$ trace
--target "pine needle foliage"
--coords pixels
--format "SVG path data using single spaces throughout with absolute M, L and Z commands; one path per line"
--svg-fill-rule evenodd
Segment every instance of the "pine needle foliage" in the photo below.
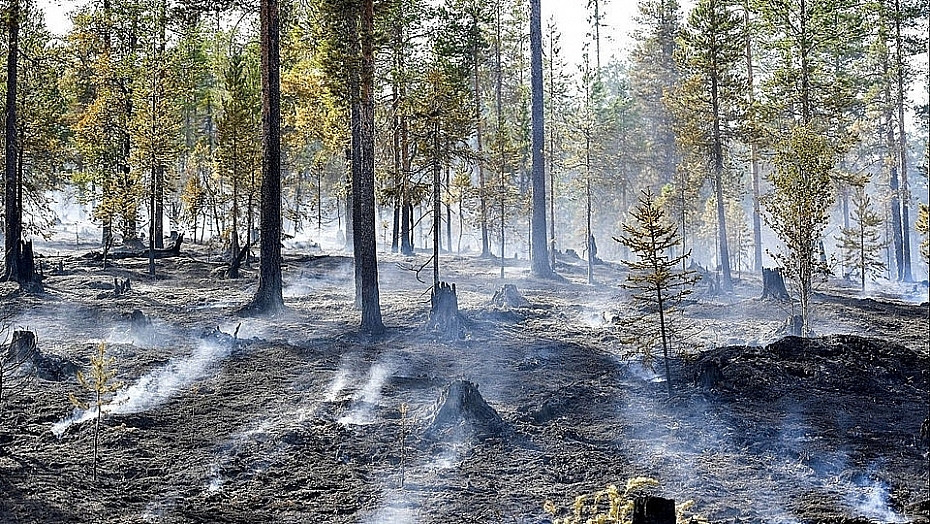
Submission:
M 692 271 L 680 269 L 690 254 L 690 250 L 675 257 L 669 254 L 680 248 L 681 240 L 676 225 L 671 223 L 650 189 L 641 192 L 637 205 L 631 212 L 632 220 L 623 225 L 623 233 L 620 238 L 614 238 L 637 256 L 637 260 L 623 260 L 630 272 L 623 286 L 633 291 L 632 298 L 648 316 L 658 315 L 658 334 L 661 339 L 669 396 L 672 394 L 669 360 L 671 329 L 669 314 L 675 305 L 692 292 L 698 276 Z M 651 347 L 654 341 L 648 336 L 642 336 L 640 331 L 635 341 L 648 361 L 651 357 Z
M 104 343 L 100 343 L 97 347 L 97 351 L 90 361 L 90 372 L 89 376 L 80 371 L 77 372 L 77 379 L 82 388 L 90 393 L 93 399 L 93 407 L 96 411 L 94 430 L 93 451 L 93 480 L 97 480 L 97 467 L 99 459 L 98 449 L 100 426 L 103 413 L 112 400 L 110 395 L 123 387 L 123 383 L 115 380 L 116 372 L 114 368 L 115 358 L 106 356 L 106 348 Z M 75 407 L 85 410 L 91 409 L 91 405 L 71 393 L 68 398 Z
M 553 516 L 553 524 L 632 524 L 635 499 L 648 494 L 661 485 L 657 480 L 649 477 L 633 477 L 628 480 L 622 489 L 615 485 L 609 485 L 604 489 L 591 494 L 577 496 L 570 510 L 571 514 L 563 518 L 557 518 L 560 511 L 552 500 L 546 500 L 543 507 L 546 512 Z M 688 512 L 694 503 L 690 500 L 676 506 L 677 522 L 707 522 L 702 518 L 689 516 Z
M 920 204 L 919 209 L 918 218 L 914 228 L 925 237 L 920 245 L 920 252 L 926 263 L 930 264 L 930 207 L 926 204 Z
M 784 250 L 772 255 L 784 269 L 787 275 L 796 282 L 798 287 L 802 320 L 802 334 L 807 337 L 811 333 L 809 304 L 814 276 L 820 274 L 828 274 L 830 268 L 820 257 L 820 244 L 834 200 L 834 194 L 831 175 L 834 167 L 836 152 L 827 137 L 810 124 L 799 124 L 792 128 L 788 136 L 777 144 L 774 162 L 775 169 L 769 177 L 773 190 L 761 199 L 765 209 L 764 220 L 775 232 L 784 245 Z
M 882 241 L 881 229 L 885 223 L 882 217 L 873 211 L 871 199 L 862 187 L 857 187 L 852 199 L 853 209 L 853 226 L 848 228 L 841 228 L 841 236 L 836 239 L 840 242 L 836 245 L 842 250 L 844 263 L 858 274 L 861 287 L 864 291 L 867 276 L 875 277 L 885 270 L 886 266 L 882 258 L 882 250 L 886 247 L 887 242 Z

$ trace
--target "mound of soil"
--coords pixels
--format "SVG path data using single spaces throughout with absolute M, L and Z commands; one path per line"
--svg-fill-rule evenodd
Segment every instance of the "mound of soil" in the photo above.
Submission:
M 744 396 L 775 399 L 794 394 L 810 396 L 813 391 L 851 393 L 870 396 L 901 392 L 902 389 L 926 391 L 930 382 L 930 360 L 905 347 L 882 340 L 848 335 L 835 335 L 819 338 L 786 337 L 764 347 L 750 346 L 732 346 L 719 348 L 703 353 L 693 365 L 695 382 L 704 387 L 739 393 Z
M 437 403 L 435 412 L 429 427 L 429 433 L 434 434 L 465 426 L 475 432 L 477 436 L 486 437 L 497 436 L 505 429 L 506 425 L 496 410 L 485 401 L 478 390 L 477 385 L 465 380 L 455 380 L 442 393 Z

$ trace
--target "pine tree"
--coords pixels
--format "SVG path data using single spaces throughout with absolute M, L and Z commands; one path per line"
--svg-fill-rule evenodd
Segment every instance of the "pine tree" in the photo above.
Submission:
M 885 270 L 886 266 L 882 258 L 883 251 L 886 245 L 882 240 L 881 227 L 884 223 L 883 218 L 873 211 L 871 199 L 862 185 L 855 189 L 852 201 L 853 205 L 853 227 L 842 227 L 837 247 L 842 250 L 845 265 L 858 272 L 860 279 L 860 287 L 864 290 L 867 276 L 875 277 Z
M 280 95 L 280 66 L 279 55 L 280 21 L 279 5 L 277 0 L 261 0 L 260 9 L 261 47 L 262 119 L 261 232 L 259 285 L 255 295 L 243 311 L 255 313 L 275 313 L 283 309 L 281 262 L 281 176 Z
M 533 193 L 532 214 L 532 271 L 535 277 L 552 277 L 552 269 L 549 262 L 546 234 L 546 202 L 544 153 L 545 145 L 542 56 L 542 37 L 540 0 L 531 0 L 530 33 L 531 46 L 532 120 L 532 189 Z
M 670 315 L 676 305 L 691 292 L 696 279 L 693 272 L 678 269 L 689 256 L 690 252 L 675 256 L 669 256 L 669 251 L 680 245 L 676 226 L 668 221 L 664 211 L 657 205 L 655 197 L 649 189 L 643 191 L 636 206 L 631 213 L 633 220 L 623 225 L 624 234 L 614 239 L 626 246 L 637 256 L 637 260 L 623 260 L 630 272 L 623 286 L 633 291 L 632 300 L 658 316 L 658 333 L 662 347 L 668 393 L 672 395 L 669 356 L 673 327 Z M 652 339 L 647 331 L 640 331 L 637 340 L 648 360 L 651 354 Z
M 102 416 L 108 404 L 112 401 L 111 394 L 122 388 L 123 383 L 115 380 L 116 372 L 114 368 L 115 358 L 106 356 L 106 348 L 104 343 L 100 343 L 97 347 L 97 352 L 90 360 L 90 373 L 89 377 L 79 370 L 77 374 L 77 379 L 82 388 L 89 392 L 93 397 L 93 405 L 81 400 L 72 394 L 69 397 L 72 404 L 77 408 L 85 410 L 95 409 L 92 472 L 94 481 L 97 481 L 97 470 L 99 454 L 99 438 Z
M 644 0 L 639 3 L 639 14 L 636 20 L 643 28 L 631 56 L 631 82 L 638 110 L 643 119 L 646 130 L 644 168 L 647 172 L 650 183 L 663 184 L 674 179 L 679 161 L 676 146 L 672 118 L 665 104 L 665 93 L 678 83 L 680 75 L 674 59 L 680 27 L 681 16 L 679 2 L 675 0 Z
M 802 336 L 809 336 L 811 332 L 810 305 L 813 279 L 818 274 L 826 273 L 828 269 L 820 260 L 819 243 L 829 218 L 829 212 L 834 200 L 830 176 L 834 165 L 835 151 L 824 136 L 811 124 L 799 124 L 792 129 L 790 134 L 778 144 L 774 160 L 774 171 L 769 177 L 773 191 L 764 197 L 765 221 L 775 232 L 784 244 L 785 251 L 773 254 L 789 276 L 797 282 L 802 322 Z
M 712 169 L 716 207 L 719 256 L 718 261 L 722 270 L 724 291 L 732 289 L 732 282 L 727 229 L 724 181 L 729 145 L 734 136 L 744 103 L 743 94 L 748 88 L 743 72 L 742 17 L 723 0 L 702 0 L 689 15 L 687 27 L 681 32 L 679 54 L 680 68 L 686 77 L 674 98 L 678 106 L 674 112 L 684 121 L 678 127 L 679 142 L 708 159 Z
M 920 251 L 921 255 L 924 259 L 924 262 L 930 264 L 930 206 L 922 203 L 919 206 L 918 217 L 915 226 L 915 230 L 924 236 L 924 238 L 920 245 Z
M 20 18 L 20 0 L 11 0 L 8 12 L 6 13 L 7 29 L 7 57 L 5 123 L 5 205 L 4 224 L 5 260 L 4 280 L 21 281 L 20 269 L 22 252 L 21 244 L 22 232 L 22 211 L 18 193 L 19 184 L 16 160 L 18 156 L 17 118 L 16 114 L 17 104 L 17 77 L 18 73 Z

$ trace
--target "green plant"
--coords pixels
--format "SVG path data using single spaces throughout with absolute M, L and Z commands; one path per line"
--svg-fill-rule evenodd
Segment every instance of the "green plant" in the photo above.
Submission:
M 638 327 L 629 341 L 638 345 L 647 363 L 651 362 L 651 352 L 656 338 L 661 339 L 669 397 L 672 393 L 669 360 L 669 349 L 675 321 L 669 316 L 676 305 L 691 292 L 697 278 L 693 271 L 680 270 L 691 251 L 675 256 L 668 255 L 672 250 L 680 247 L 681 243 L 676 225 L 669 222 L 662 208 L 651 191 L 647 189 L 640 195 L 638 204 L 631 212 L 632 220 L 623 225 L 624 234 L 614 239 L 630 249 L 637 259 L 622 261 L 631 270 L 622 286 L 633 291 L 632 300 L 646 312 L 631 322 L 638 324 L 654 314 L 658 317 L 658 337 L 654 336 L 656 330 L 649 325 Z
M 122 387 L 124 383 L 114 380 L 117 372 L 113 368 L 115 358 L 106 356 L 105 343 L 101 342 L 97 347 L 97 353 L 90 359 L 90 377 L 86 376 L 83 372 L 77 371 L 77 379 L 82 388 L 90 392 L 94 399 L 94 406 L 96 410 L 93 446 L 93 480 L 97 480 L 97 466 L 99 458 L 98 450 L 100 426 L 103 412 L 112 401 L 111 395 Z M 90 406 L 87 402 L 83 402 L 72 393 L 69 397 L 72 404 L 80 409 L 89 410 Z

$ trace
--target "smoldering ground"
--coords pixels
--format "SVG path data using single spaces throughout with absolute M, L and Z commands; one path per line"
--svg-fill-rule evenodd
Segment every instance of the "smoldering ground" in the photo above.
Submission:
M 492 307 L 491 297 L 501 284 L 493 261 L 443 256 L 444 275 L 458 284 L 461 310 L 467 319 L 465 339 L 446 340 L 425 328 L 429 288 L 397 265 L 408 258 L 384 256 L 383 304 L 389 333 L 377 340 L 355 334 L 354 288 L 344 259 L 286 256 L 285 283 L 307 282 L 307 294 L 289 293 L 285 316 L 245 320 L 234 315 L 254 287 L 253 273 L 236 282 L 210 279 L 213 263 L 192 259 L 159 261 L 160 280 L 117 299 L 74 283 L 111 280 L 109 274 L 81 273 L 79 259 L 66 259 L 67 275 L 49 278 L 50 296 L 22 300 L 19 312 L 39 333 L 40 346 L 85 365 L 95 342 L 106 339 L 125 313 L 139 308 L 151 319 L 157 343 L 149 345 L 118 337 L 110 339 L 120 381 L 147 392 L 132 411 L 105 415 L 101 435 L 101 482 L 91 483 L 89 470 L 92 424 L 71 425 L 59 440 L 49 428 L 73 414 L 66 394 L 79 392 L 74 381 L 40 382 L 33 397 L 11 401 L 16 416 L 3 429 L 0 520 L 77 522 L 93 512 L 103 520 L 355 522 L 541 521 L 546 498 L 566 508 L 575 496 L 636 475 L 653 475 L 663 483 L 662 494 L 695 501 L 697 511 L 713 520 L 808 522 L 829 519 L 918 519 L 913 507 L 928 499 L 924 447 L 913 424 L 926 410 L 926 387 L 897 372 L 919 364 L 898 346 L 830 357 L 800 349 L 787 368 L 763 351 L 740 349 L 723 369 L 724 384 L 708 390 L 693 383 L 697 363 L 676 360 L 672 373 L 676 396 L 668 401 L 662 376 L 636 368 L 607 314 L 616 313 L 625 292 L 617 286 L 625 275 L 608 266 L 597 267 L 598 287 L 583 286 L 583 268 L 565 272 L 568 282 L 551 283 L 524 277 L 525 267 L 507 268 L 529 306 L 508 309 Z M 745 278 L 732 298 L 700 297 L 685 309 L 685 316 L 714 328 L 697 346 L 775 340 L 784 313 L 757 299 L 759 282 Z M 827 294 L 816 297 L 819 319 L 874 339 L 896 341 L 914 354 L 922 350 L 928 327 L 921 317 Z M 483 399 L 498 412 L 507 429 L 482 435 L 467 431 L 430 434 L 430 422 L 444 388 L 458 378 L 476 383 Z M 217 327 L 231 335 L 239 325 L 241 349 L 201 348 L 203 336 Z M 848 377 L 853 385 L 872 374 L 881 378 L 884 395 L 830 378 Z M 767 376 L 780 377 L 775 391 L 787 391 L 780 401 L 763 394 Z M 144 261 L 121 262 L 113 271 L 144 275 Z M 56 308 L 78 312 L 72 325 L 54 326 Z M 831 368 L 831 359 L 866 367 Z

